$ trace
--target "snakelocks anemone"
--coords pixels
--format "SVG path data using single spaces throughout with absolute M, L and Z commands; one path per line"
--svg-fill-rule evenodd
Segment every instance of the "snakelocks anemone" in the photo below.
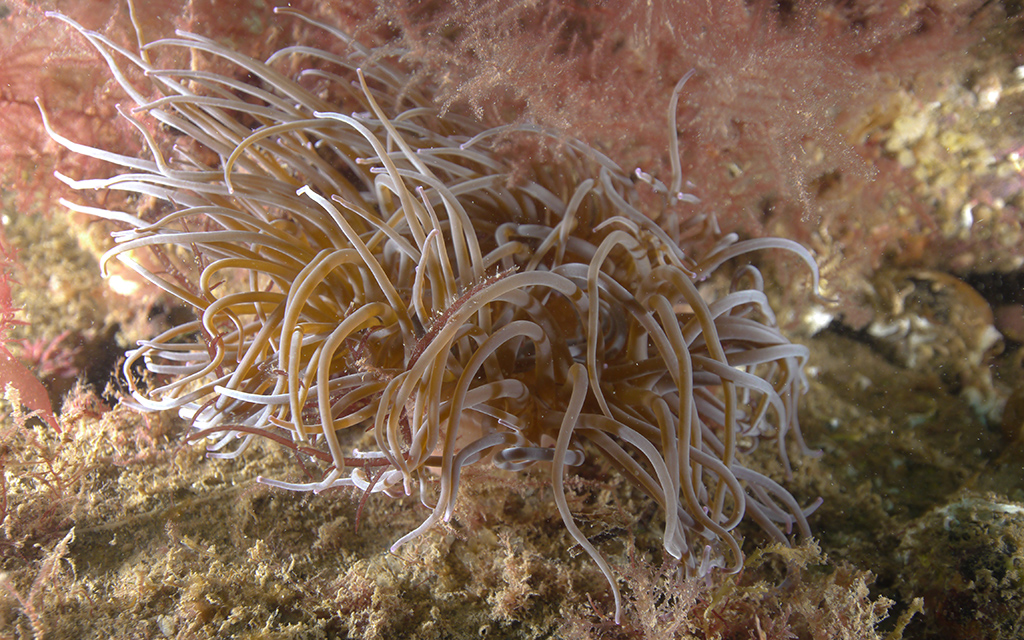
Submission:
M 782 485 L 744 466 L 744 457 L 763 440 L 774 446 L 787 469 L 790 440 L 806 453 L 795 414 L 808 351 L 780 334 L 756 269 L 742 266 L 719 298 L 697 285 L 727 261 L 751 251 L 784 248 L 807 263 L 816 288 L 818 272 L 809 252 L 789 240 L 726 237 L 698 260 L 640 211 L 634 181 L 610 159 L 577 140 L 561 139 L 554 161 L 525 170 L 496 153 L 496 141 L 507 135 L 550 136 L 546 131 L 523 125 L 494 131 L 457 114 L 440 115 L 383 53 L 367 49 L 339 30 L 285 8 L 282 19 L 304 21 L 341 40 L 347 55 L 296 46 L 283 48 L 261 63 L 200 36 L 182 32 L 132 51 L 59 15 L 97 48 L 136 107 L 122 112 L 147 142 L 148 157 L 135 158 L 77 144 L 46 122 L 51 137 L 73 151 L 109 162 L 124 171 L 108 179 L 62 180 L 75 189 L 126 191 L 149 203 L 144 212 L 116 211 L 65 203 L 69 208 L 121 224 L 103 264 L 116 259 L 196 311 L 194 318 L 141 343 L 126 355 L 126 378 L 142 362 L 150 380 L 131 389 L 134 403 L 145 412 L 175 410 L 192 425 L 191 439 L 206 439 L 211 457 L 231 458 L 243 454 L 256 437 L 293 449 L 313 478 L 301 483 L 262 478 L 261 482 L 284 489 L 317 492 L 338 486 L 391 495 L 417 493 L 431 512 L 420 526 L 394 542 L 394 549 L 453 515 L 462 469 L 483 461 L 511 471 L 546 462 L 557 508 L 569 532 L 605 573 L 621 613 L 620 597 L 611 567 L 575 524 L 564 493 L 563 476 L 595 454 L 659 503 L 664 521 L 664 548 L 693 575 L 739 570 L 744 560 L 734 529 L 746 517 L 780 542 L 795 527 L 808 536 L 807 513 Z M 155 67 L 150 62 L 159 50 L 182 48 L 219 59 L 233 74 Z M 638 172 L 663 198 L 667 218 L 686 202 L 676 148 L 668 186 Z M 191 140 L 166 153 L 138 120 L 147 118 Z M 352 429 L 374 434 L 372 451 L 346 446 Z M 667 120 L 670 141 L 675 139 L 675 107 L 685 78 L 675 89 Z

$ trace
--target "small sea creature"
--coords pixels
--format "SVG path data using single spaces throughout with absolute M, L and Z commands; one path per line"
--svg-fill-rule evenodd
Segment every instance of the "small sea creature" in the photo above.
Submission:
M 612 160 L 577 140 L 560 138 L 554 163 L 514 165 L 500 153 L 504 136 L 554 136 L 528 124 L 492 130 L 456 113 L 438 114 L 422 91 L 380 51 L 369 50 L 341 31 L 289 9 L 277 13 L 321 28 L 347 46 L 347 55 L 289 45 L 260 63 L 204 37 L 184 32 L 130 51 L 58 14 L 97 48 L 136 107 L 120 110 L 147 142 L 149 158 L 128 157 L 74 143 L 46 121 L 52 139 L 77 152 L 115 164 L 124 172 L 105 180 L 60 179 L 75 189 L 123 190 L 150 201 L 145 213 L 66 205 L 123 226 L 102 262 L 118 261 L 195 310 L 196 317 L 145 341 L 127 354 L 126 373 L 143 363 L 151 382 L 132 388 L 132 399 L 142 411 L 175 410 L 193 426 L 192 439 L 208 439 L 210 456 L 233 459 L 262 437 L 294 450 L 317 475 L 304 483 L 262 478 L 270 486 L 303 492 L 350 486 L 368 493 L 419 494 L 431 512 L 422 525 L 394 542 L 396 548 L 453 515 L 462 469 L 483 460 L 512 471 L 548 462 L 555 503 L 567 529 L 600 567 L 612 587 L 618 620 L 622 605 L 611 567 L 576 525 L 564 493 L 563 476 L 595 453 L 662 505 L 665 549 L 695 575 L 741 568 L 744 557 L 732 530 L 747 516 L 783 543 L 794 525 L 809 536 L 805 510 L 782 485 L 744 466 L 744 456 L 764 439 L 773 443 L 788 469 L 787 443 L 793 438 L 805 453 L 796 414 L 808 351 L 780 334 L 756 268 L 737 268 L 730 291 L 714 300 L 696 285 L 733 257 L 764 249 L 787 249 L 807 263 L 817 286 L 817 268 L 809 252 L 791 241 L 771 238 L 740 241 L 730 234 L 697 260 L 639 210 L 633 180 Z M 238 67 L 234 75 L 196 69 L 162 69 L 150 63 L 159 49 L 189 49 Z M 648 177 L 672 216 L 687 202 L 675 145 L 670 185 Z M 148 118 L 189 140 L 166 153 L 136 118 Z M 374 450 L 356 450 L 351 441 L 371 430 Z M 685 77 L 676 87 L 667 124 L 675 140 L 675 108 Z
M 8 268 L 16 263 L 16 251 L 6 246 L 0 236 L 0 387 L 17 405 L 24 404 L 29 410 L 59 432 L 60 426 L 53 411 L 47 390 L 34 372 L 14 356 L 5 345 L 9 341 L 6 336 L 7 330 L 12 326 L 25 323 L 15 318 L 16 314 L 20 309 L 14 307 L 10 285 L 13 280 Z

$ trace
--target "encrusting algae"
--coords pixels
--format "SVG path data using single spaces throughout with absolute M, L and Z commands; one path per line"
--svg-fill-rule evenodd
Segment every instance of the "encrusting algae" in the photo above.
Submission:
M 184 33 L 130 51 L 58 14 L 96 47 L 136 107 L 119 110 L 145 140 L 150 153 L 138 159 L 82 145 L 61 136 L 59 122 L 45 122 L 52 138 L 71 150 L 122 167 L 123 173 L 107 179 L 61 179 L 74 189 L 126 191 L 146 206 L 135 212 L 66 203 L 69 208 L 121 225 L 102 265 L 118 260 L 138 276 L 194 309 L 196 319 L 176 325 L 129 351 L 124 367 L 134 405 L 144 411 L 175 410 L 192 425 L 191 440 L 206 439 L 212 457 L 235 458 L 259 438 L 295 452 L 306 479 L 261 479 L 270 486 L 312 492 L 351 486 L 366 494 L 418 495 L 431 515 L 392 546 L 393 551 L 453 515 L 463 471 L 481 461 L 512 471 L 549 462 L 555 504 L 568 531 L 600 567 L 615 594 L 617 621 L 623 609 L 613 570 L 576 523 L 565 494 L 565 475 L 597 454 L 660 505 L 664 523 L 663 546 L 692 575 L 739 571 L 744 559 L 733 529 L 747 517 L 782 544 L 794 527 L 809 537 L 806 509 L 779 483 L 744 465 L 746 454 L 768 440 L 788 470 L 787 442 L 793 438 L 805 452 L 796 415 L 808 351 L 780 334 L 755 267 L 737 268 L 728 291 L 717 297 L 699 285 L 727 261 L 753 251 L 782 248 L 802 258 L 818 283 L 812 255 L 792 241 L 768 238 L 742 241 L 729 234 L 698 260 L 686 250 L 688 242 L 715 226 L 711 220 L 695 220 L 680 245 L 642 213 L 632 178 L 601 153 L 573 139 L 560 140 L 557 161 L 523 168 L 503 158 L 502 140 L 554 135 L 530 125 L 491 130 L 456 114 L 439 115 L 406 75 L 341 31 L 285 8 L 282 19 L 307 21 L 346 43 L 347 56 L 299 45 L 284 48 L 260 63 L 199 35 Z M 174 48 L 202 52 L 237 67 L 240 77 L 210 71 L 160 68 L 150 63 L 154 51 Z M 675 149 L 669 185 L 639 173 L 672 209 L 688 201 Z M 143 119 L 180 134 L 188 143 L 162 149 Z M 675 106 L 685 78 L 676 87 L 667 125 L 675 132 Z

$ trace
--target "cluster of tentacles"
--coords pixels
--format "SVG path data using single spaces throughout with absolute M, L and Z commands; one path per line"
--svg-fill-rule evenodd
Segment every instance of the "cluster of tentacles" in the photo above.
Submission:
M 271 486 L 314 491 L 343 486 L 390 494 L 419 492 L 432 511 L 422 525 L 396 542 L 396 547 L 452 516 L 462 469 L 484 460 L 507 470 L 548 462 L 556 507 L 573 537 L 600 565 L 620 600 L 610 567 L 576 525 L 564 495 L 563 476 L 595 452 L 662 505 L 665 549 L 698 576 L 718 567 L 736 571 L 744 558 L 732 530 L 746 516 L 779 541 L 795 526 L 808 535 L 806 513 L 780 484 L 744 467 L 744 456 L 763 439 L 773 442 L 787 467 L 787 435 L 802 448 L 796 415 L 807 351 L 779 334 L 756 268 L 740 267 L 729 291 L 716 300 L 696 285 L 732 257 L 767 248 L 785 248 L 805 260 L 817 280 L 815 262 L 803 248 L 779 238 L 739 242 L 729 235 L 698 261 L 637 209 L 634 181 L 611 160 L 576 140 L 560 140 L 558 160 L 513 178 L 511 165 L 494 152 L 496 141 L 510 130 L 487 130 L 468 118 L 438 114 L 400 71 L 338 30 L 283 9 L 286 19 L 305 20 L 337 36 L 349 50 L 345 56 L 303 47 L 283 48 L 265 62 L 253 61 L 201 36 L 184 33 L 131 51 L 58 15 L 94 44 L 137 107 L 124 113 L 148 143 L 149 158 L 127 157 L 73 143 L 47 122 L 52 138 L 75 151 L 118 165 L 123 172 L 106 180 L 64 181 L 76 188 L 126 190 L 153 202 L 147 214 L 67 206 L 123 225 L 103 263 L 116 259 L 195 310 L 195 318 L 141 343 L 127 355 L 126 374 L 142 362 L 151 379 L 132 391 L 137 406 L 150 411 L 176 410 L 194 426 L 193 438 L 208 438 L 211 455 L 229 458 L 243 453 L 254 438 L 268 438 L 296 451 L 320 474 L 304 483 L 262 479 Z M 237 67 L 238 74 L 154 68 L 149 54 L 168 47 L 197 50 Z M 138 120 L 147 118 L 192 139 L 165 151 Z M 668 186 L 638 172 L 674 208 L 686 199 L 677 163 Z M 361 451 L 345 443 L 371 429 L 376 448 Z M 517 135 L 548 136 L 544 131 L 518 125 Z M 300 60 L 304 70 L 287 75 L 279 69 Z M 672 134 L 679 83 L 668 117 Z

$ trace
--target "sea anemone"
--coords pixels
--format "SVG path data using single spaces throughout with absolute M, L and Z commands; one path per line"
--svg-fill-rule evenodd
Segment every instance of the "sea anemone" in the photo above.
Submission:
M 795 413 L 808 352 L 779 333 L 756 268 L 741 266 L 720 296 L 698 284 L 735 256 L 762 249 L 787 249 L 808 264 L 817 286 L 817 268 L 808 251 L 785 239 L 724 237 L 699 260 L 641 212 L 634 177 L 661 195 L 666 217 L 680 217 L 687 200 L 674 145 L 669 185 L 638 172 L 632 177 L 604 155 L 576 140 L 526 125 L 492 129 L 453 113 L 439 115 L 423 92 L 382 52 L 366 48 L 341 31 L 289 9 L 279 11 L 339 38 L 347 54 L 290 45 L 260 63 L 203 37 L 183 32 L 132 51 L 57 14 L 94 45 L 136 107 L 121 112 L 147 142 L 150 158 L 128 157 L 74 143 L 45 123 L 52 138 L 73 151 L 112 163 L 125 172 L 103 180 L 60 179 L 75 189 L 123 190 L 148 203 L 144 212 L 114 211 L 65 202 L 69 208 L 121 224 L 102 266 L 117 258 L 147 281 L 195 310 L 195 318 L 140 343 L 126 355 L 125 378 L 142 362 L 149 380 L 132 386 L 131 401 L 144 411 L 177 410 L 216 458 L 242 455 L 256 437 L 291 448 L 313 476 L 307 483 L 260 478 L 271 487 L 316 492 L 340 486 L 389 495 L 417 493 L 431 511 L 423 524 L 394 542 L 394 549 L 453 515 L 462 469 L 483 460 L 512 471 L 548 462 L 555 503 L 568 531 L 606 574 L 620 614 L 621 600 L 610 566 L 576 525 L 564 494 L 563 476 L 595 453 L 658 502 L 664 515 L 664 547 L 692 576 L 740 569 L 744 558 L 733 530 L 746 516 L 782 543 L 794 525 L 809 536 L 806 510 L 777 482 L 744 466 L 744 457 L 763 440 L 772 441 L 788 471 L 788 435 L 805 451 Z M 157 51 L 176 48 L 205 53 L 237 73 L 158 68 L 150 62 Z M 546 163 L 511 162 L 502 152 L 515 135 L 548 139 L 555 158 Z M 136 118 L 150 118 L 189 142 L 166 151 Z M 675 109 L 685 78 L 676 86 L 668 116 L 669 140 L 675 140 Z M 352 440 L 371 429 L 375 449 L 355 450 Z

